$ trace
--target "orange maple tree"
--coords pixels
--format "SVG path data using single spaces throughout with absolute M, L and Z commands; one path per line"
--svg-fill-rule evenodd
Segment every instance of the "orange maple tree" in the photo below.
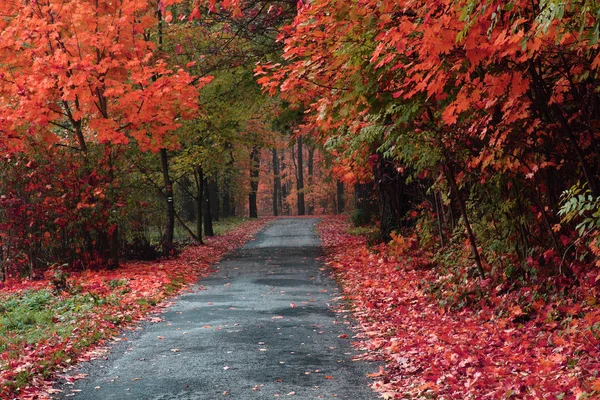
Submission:
M 118 217 L 125 202 L 119 190 L 119 175 L 128 171 L 118 166 L 123 154 L 131 149 L 156 152 L 160 149 L 177 148 L 178 140 L 174 133 L 184 119 L 192 118 L 197 111 L 198 90 L 210 81 L 210 77 L 196 78 L 158 53 L 157 38 L 162 25 L 161 13 L 174 2 L 157 4 L 152 1 L 41 0 L 32 2 L 11 2 L 4 8 L 0 36 L 0 106 L 3 110 L 0 128 L 3 132 L 1 146 L 6 158 L 5 168 L 13 179 L 2 201 L 6 207 L 4 231 L 22 233 L 7 237 L 7 245 L 17 253 L 38 248 L 50 238 L 67 237 L 72 241 L 58 258 L 62 262 L 86 254 L 106 265 L 118 265 Z M 20 192 L 18 182 L 20 170 L 10 166 L 27 164 L 26 172 L 37 177 Z M 30 264 L 38 264 L 39 254 L 35 251 L 26 255 Z M 55 246 L 65 246 L 55 239 Z

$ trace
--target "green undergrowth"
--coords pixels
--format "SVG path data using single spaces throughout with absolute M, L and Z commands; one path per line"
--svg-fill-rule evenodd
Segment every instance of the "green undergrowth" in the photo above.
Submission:
M 40 375 L 46 379 L 57 366 L 72 363 L 71 357 L 82 349 L 99 340 L 103 335 L 94 325 L 90 317 L 96 308 L 105 305 L 118 303 L 118 297 L 115 293 L 102 297 L 88 293 L 58 294 L 48 289 L 29 290 L 18 293 L 0 295 L 0 352 L 3 356 L 0 367 L 6 386 L 2 391 L 7 389 L 13 392 L 28 385 L 33 375 Z M 25 357 L 31 357 L 31 369 L 15 368 L 10 361 Z M 52 352 L 52 357 L 37 360 L 40 344 L 44 344 L 48 351 Z M 110 322 L 115 325 L 124 322 L 124 316 L 113 316 Z M 69 340 L 76 332 L 79 340 L 74 341 Z
M 376 226 L 364 225 L 366 226 L 350 226 L 347 231 L 349 235 L 358 236 L 362 236 L 366 238 L 368 245 L 372 245 L 377 243 L 379 239 L 379 228 Z
M 216 235 L 223 235 L 242 224 L 242 223 L 246 222 L 250 220 L 249 218 L 239 217 L 230 217 L 228 218 L 221 219 L 218 221 L 213 221 L 213 230 Z

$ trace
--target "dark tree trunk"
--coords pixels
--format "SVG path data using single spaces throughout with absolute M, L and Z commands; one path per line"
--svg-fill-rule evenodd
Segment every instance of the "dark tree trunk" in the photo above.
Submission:
M 107 267 L 111 269 L 115 269 L 119 267 L 120 243 L 118 225 L 116 222 L 108 228 L 108 243 L 109 247 L 108 252 L 108 260 Z M 112 187 L 115 178 L 114 175 L 114 169 L 112 153 L 112 150 L 109 145 L 106 150 L 108 153 L 108 161 L 109 179 Z M 114 204 L 116 200 L 114 189 L 110 189 L 110 193 L 111 203 Z M 167 175 L 168 177 L 168 170 Z
M 355 213 L 356 215 L 354 223 L 358 225 L 368 224 L 372 221 L 373 217 L 378 211 L 378 207 L 374 191 L 374 185 L 373 181 L 368 183 L 356 183 L 354 187 L 354 202 L 356 210 Z
M 160 155 L 163 177 L 164 187 L 164 191 L 166 199 L 166 215 L 165 230 L 162 239 L 162 246 L 164 254 L 171 254 L 173 250 L 173 243 L 175 219 L 175 213 L 172 182 L 170 181 L 169 171 L 167 149 L 160 149 Z
M 202 167 L 198 166 L 195 172 L 194 177 L 195 177 L 197 193 L 195 198 L 196 202 L 196 235 L 200 243 L 203 243 L 202 238 L 203 212 L 203 187 L 204 175 Z
M 181 216 L 188 221 L 192 221 L 196 219 L 196 212 L 195 201 L 194 196 L 190 193 L 192 184 L 188 175 L 184 175 L 180 182 L 180 187 L 185 188 L 180 190 L 181 195 L 177 197 L 180 199 L 181 203 L 182 212 Z
M 208 186 L 207 188 L 209 193 L 208 194 L 212 219 L 214 221 L 220 221 L 220 208 L 219 199 L 218 186 L 216 178 L 212 178 L 208 180 Z
M 314 164 L 314 148 L 309 148 L 308 153 L 307 167 L 308 169 L 308 184 L 309 190 L 312 194 L 313 186 Z M 314 196 L 310 196 L 310 199 L 307 206 L 307 212 L 310 216 L 314 214 Z
M 283 176 L 286 169 L 285 158 L 285 149 L 283 149 L 281 154 L 280 173 L 281 190 L 280 191 L 281 195 L 279 201 L 280 199 L 280 207 L 282 214 L 289 215 L 289 210 L 287 206 L 286 200 L 288 196 L 288 192 L 286 183 L 282 181 L 281 176 Z
M 210 237 L 214 236 L 213 225 L 213 219 L 211 209 L 211 198 L 209 188 L 209 179 L 205 177 L 203 182 L 204 192 L 203 216 L 204 228 L 204 232 L 205 236 L 210 236 Z
M 233 216 L 232 212 L 230 195 L 228 189 L 225 189 L 222 193 L 222 214 L 224 218 L 227 218 Z
M 341 180 L 337 180 L 337 208 L 336 213 L 341 214 L 345 211 L 345 203 L 344 188 L 344 184 Z
M 233 206 L 232 191 L 232 176 L 233 172 L 234 158 L 231 144 L 226 144 L 226 148 L 229 149 L 229 159 L 227 162 L 227 166 L 224 175 L 221 189 L 222 197 L 222 214 L 224 218 L 231 217 L 235 215 Z
M 259 182 L 260 164 L 260 147 L 255 145 L 252 149 L 250 156 L 250 183 L 249 206 L 249 214 L 250 218 L 258 218 L 257 199 L 258 186 Z
M 397 169 L 394 162 L 379 155 L 379 158 L 374 167 L 374 172 L 376 188 L 379 200 L 380 210 L 380 239 L 386 242 L 391 240 L 391 233 L 400 227 L 401 221 L 405 215 L 408 209 L 408 199 L 406 193 L 405 179 Z
M 278 208 L 280 201 L 280 193 L 279 193 L 281 186 L 281 181 L 279 173 L 279 166 L 277 150 L 272 148 L 272 158 L 274 182 L 273 185 L 273 215 L 278 217 Z
M 304 183 L 303 158 L 303 145 L 302 138 L 300 135 L 297 140 L 297 199 L 297 203 L 298 215 L 305 215 Z
M 481 256 L 477 247 L 476 239 L 471 227 L 467 212 L 465 203 L 456 182 L 454 171 L 448 161 L 444 166 L 444 172 L 452 190 L 458 202 L 460 211 L 462 215 L 474 258 L 479 274 L 483 277 L 485 274 L 482 264 Z

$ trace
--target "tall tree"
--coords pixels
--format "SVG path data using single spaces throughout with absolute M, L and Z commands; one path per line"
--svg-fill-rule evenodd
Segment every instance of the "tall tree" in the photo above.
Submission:
M 249 214 L 250 218 L 257 218 L 258 216 L 257 196 L 259 180 L 260 170 L 260 158 L 261 149 L 258 145 L 254 145 L 251 150 L 250 155 L 250 168 L 249 172 L 250 176 L 250 182 L 249 205 Z
M 298 215 L 305 215 L 306 212 L 305 207 L 304 179 L 303 149 L 303 141 L 302 136 L 298 136 L 297 141 L 297 154 L 296 177 L 297 201 L 297 209 Z
M 273 208 L 273 215 L 278 217 L 279 213 L 278 210 L 279 210 L 281 198 L 280 189 L 281 191 L 281 180 L 279 168 L 279 159 L 277 150 L 278 149 L 274 148 L 271 150 L 272 154 L 273 178 L 273 194 L 272 198 Z

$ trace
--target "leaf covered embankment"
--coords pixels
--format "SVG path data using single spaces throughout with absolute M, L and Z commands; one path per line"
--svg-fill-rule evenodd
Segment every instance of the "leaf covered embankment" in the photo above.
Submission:
M 596 303 L 596 288 L 580 286 L 566 294 L 544 297 L 535 287 L 524 287 L 509 292 L 501 285 L 493 288 L 487 281 L 476 278 L 467 284 L 482 292 L 481 301 L 458 309 L 441 306 L 431 292 L 432 284 L 445 278 L 430 267 L 430 259 L 420 251 L 412 250 L 398 256 L 387 244 L 369 248 L 364 237 L 347 234 L 348 224 L 343 218 L 327 218 L 318 227 L 326 250 L 325 261 L 336 273 L 363 331 L 356 337 L 365 337 L 365 357 L 386 360 L 374 386 L 385 398 L 496 399 L 514 398 L 525 399 L 555 398 L 562 399 L 598 398 L 600 394 L 600 381 L 597 377 L 600 366 L 600 311 Z
M 169 297 L 180 292 L 211 272 L 211 266 L 228 252 L 244 244 L 270 220 L 267 218 L 245 222 L 221 236 L 208 238 L 206 246 L 188 246 L 177 259 L 163 260 L 156 262 L 129 262 L 117 270 L 85 271 L 67 276 L 64 271 L 55 270 L 43 281 L 8 282 L 0 287 L 0 398 L 18 398 L 23 399 L 44 397 L 53 373 L 78 361 L 86 361 L 94 356 L 94 347 L 102 345 L 119 333 L 121 329 L 157 310 L 156 306 Z

